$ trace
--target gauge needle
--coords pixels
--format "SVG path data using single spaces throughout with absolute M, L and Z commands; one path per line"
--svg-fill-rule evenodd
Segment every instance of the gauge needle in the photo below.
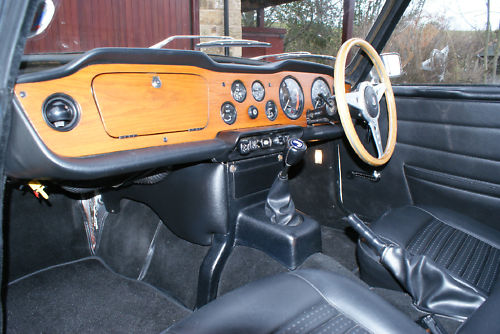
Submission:
M 284 108 L 282 109 L 285 110 L 286 110 L 289 105 L 290 101 L 290 99 L 288 99 L 286 104 Z

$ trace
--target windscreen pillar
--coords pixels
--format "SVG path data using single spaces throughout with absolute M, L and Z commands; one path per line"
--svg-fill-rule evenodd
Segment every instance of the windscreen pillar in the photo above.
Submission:
M 354 10 L 354 4 L 355 0 L 344 0 L 343 3 L 343 7 L 344 11 L 343 18 L 342 40 L 342 43 L 353 37 L 353 32 Z

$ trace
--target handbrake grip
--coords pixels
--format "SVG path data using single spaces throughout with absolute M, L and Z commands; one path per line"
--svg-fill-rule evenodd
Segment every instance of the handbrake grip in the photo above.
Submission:
M 377 252 L 380 257 L 384 251 L 389 245 L 382 240 L 355 214 L 350 214 L 347 218 L 349 223 L 359 234 L 363 238 L 364 238 L 366 243 Z

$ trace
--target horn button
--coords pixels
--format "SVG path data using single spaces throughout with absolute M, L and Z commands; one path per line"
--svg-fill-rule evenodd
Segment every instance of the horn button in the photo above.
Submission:
M 372 118 L 376 118 L 378 116 L 379 112 L 379 104 L 376 92 L 372 86 L 366 86 L 365 90 L 364 91 L 364 96 L 365 106 L 368 113 Z

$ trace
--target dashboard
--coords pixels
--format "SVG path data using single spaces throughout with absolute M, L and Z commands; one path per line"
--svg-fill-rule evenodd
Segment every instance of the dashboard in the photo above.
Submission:
M 236 159 L 235 150 L 241 156 L 264 150 L 281 149 L 288 136 L 302 136 L 304 129 L 308 128 L 308 113 L 325 105 L 327 96 L 332 96 L 333 69 L 328 66 L 307 62 L 291 60 L 276 63 L 240 64 L 216 62 L 203 53 L 194 51 L 115 48 L 104 48 L 90 51 L 64 66 L 20 76 L 15 88 L 18 128 L 16 138 L 24 131 L 27 138 L 31 136 L 31 147 L 18 147 L 18 152 L 10 152 L 14 161 L 8 169 L 15 175 L 29 176 L 28 168 L 39 171 L 32 176 L 42 177 L 42 169 L 28 156 L 23 156 L 22 152 L 32 152 L 60 169 L 81 170 L 81 164 L 96 158 L 119 164 L 128 156 L 139 165 L 136 156 L 151 149 L 175 156 L 185 148 L 203 150 L 203 146 L 214 146 L 211 159 L 219 155 Z M 222 144 L 227 152 L 218 152 L 216 148 Z M 73 173 L 73 178 L 80 178 Z

